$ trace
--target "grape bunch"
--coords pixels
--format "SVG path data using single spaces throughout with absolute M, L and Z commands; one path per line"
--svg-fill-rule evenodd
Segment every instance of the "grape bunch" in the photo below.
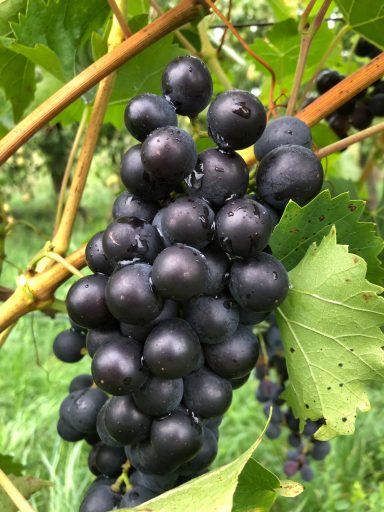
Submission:
M 270 323 L 268 328 L 264 335 L 264 352 L 257 362 L 256 373 L 259 383 L 256 393 L 256 400 L 264 405 L 263 409 L 264 413 L 268 418 L 272 406 L 271 420 L 267 428 L 266 435 L 271 439 L 277 439 L 281 434 L 282 429 L 288 429 L 288 443 L 294 450 L 288 452 L 286 461 L 283 469 L 285 474 L 290 478 L 300 471 L 303 481 L 309 481 L 313 479 L 313 471 L 310 464 L 311 460 L 319 461 L 324 459 L 330 451 L 330 443 L 326 441 L 318 441 L 313 436 L 323 423 L 321 420 L 315 421 L 307 420 L 302 433 L 300 433 L 300 426 L 292 411 L 280 396 L 284 389 L 288 379 L 288 375 L 282 340 L 280 331 L 273 314 L 267 319 Z
M 328 124 L 334 133 L 340 138 L 345 138 L 351 128 L 358 130 L 362 130 L 368 128 L 375 117 L 384 117 L 384 80 L 378 80 L 367 89 L 363 90 L 327 117 Z M 342 81 L 345 77 L 335 70 L 327 69 L 323 69 L 318 75 L 315 82 L 316 91 L 320 96 Z M 381 50 L 363 38 L 360 38 L 354 49 L 355 56 L 362 57 L 373 58 L 380 54 Z M 304 107 L 316 99 L 315 96 L 310 98 L 305 103 Z
M 93 274 L 80 278 L 69 290 L 66 301 L 72 327 L 58 335 L 54 343 L 54 353 L 64 362 L 76 362 L 87 352 L 92 359 L 90 375 L 80 375 L 71 382 L 68 395 L 61 404 L 58 425 L 59 436 L 68 441 L 86 440 L 92 446 L 88 461 L 89 469 L 97 478 L 88 490 L 81 506 L 81 512 L 102 512 L 118 507 L 133 507 L 207 471 L 217 453 L 220 421 L 231 403 L 233 390 L 245 383 L 259 356 L 259 341 L 251 329 L 285 300 L 289 285 L 286 269 L 268 250 L 268 240 L 281 212 L 290 199 L 304 205 L 320 191 L 324 178 L 320 162 L 311 150 L 311 133 L 305 124 L 290 116 L 266 124 L 266 112 L 260 101 L 248 91 L 233 90 L 217 95 L 207 111 L 208 133 L 217 146 L 198 153 L 194 140 L 188 132 L 178 126 L 178 115 L 194 118 L 209 105 L 212 94 L 212 80 L 204 62 L 189 56 L 175 59 L 167 66 L 162 77 L 163 96 L 147 93 L 134 97 L 125 109 L 125 125 L 138 142 L 123 155 L 121 166 L 121 179 L 126 188 L 115 200 L 112 211 L 113 219 L 103 232 L 96 233 L 86 245 L 86 261 Z M 256 181 L 257 195 L 247 195 L 249 175 L 246 163 L 236 151 L 254 144 L 260 162 Z

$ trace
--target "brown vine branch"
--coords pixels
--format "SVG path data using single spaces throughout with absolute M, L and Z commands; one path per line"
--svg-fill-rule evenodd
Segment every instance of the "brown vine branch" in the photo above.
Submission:
M 378 124 L 361 131 L 353 134 L 349 136 L 334 143 L 324 147 L 317 151 L 317 155 L 319 158 L 323 158 L 331 154 L 342 150 L 348 147 L 353 144 L 361 141 L 383 131 L 384 131 L 384 122 Z
M 115 0 L 108 0 L 108 2 L 114 15 L 120 26 L 120 28 L 125 37 L 125 38 L 129 38 L 132 34 L 131 30 L 130 30 L 123 13 L 119 6 L 117 4 Z
M 360 68 L 340 82 L 335 86 L 319 97 L 297 114 L 298 118 L 305 122 L 308 126 L 312 127 L 321 120 L 326 117 L 370 85 L 374 82 L 382 77 L 384 73 L 384 52 Z
M 324 0 L 312 23 L 308 27 L 308 18 L 315 2 L 316 1 L 310 2 L 303 14 L 300 23 L 301 39 L 299 55 L 297 63 L 292 91 L 288 102 L 286 115 L 291 115 L 295 112 L 295 108 L 305 68 L 306 63 L 311 45 L 314 37 L 321 25 L 332 0 Z
M 215 13 L 223 22 L 237 39 L 246 51 L 270 73 L 271 77 L 271 87 L 269 93 L 269 107 L 270 111 L 274 111 L 274 93 L 276 82 L 276 78 L 275 73 L 272 67 L 261 57 L 254 52 L 242 37 L 236 29 L 232 24 L 225 16 L 214 4 L 212 0 L 203 0 L 204 3 L 212 9 Z
M 20 279 L 17 287 L 11 296 L 0 307 L 0 333 L 27 313 L 37 309 L 44 310 L 51 308 L 54 304 L 54 300 L 53 295 L 57 288 L 72 275 L 63 265 L 57 263 L 42 273 L 38 274 L 32 272 L 28 272 L 22 275 Z M 66 262 L 79 270 L 85 266 L 85 244 L 65 259 Z
M 87 122 L 89 107 L 85 106 L 76 134 L 75 138 L 72 145 L 65 169 L 63 178 L 61 183 L 57 206 L 56 213 L 55 223 L 53 233 L 55 235 L 59 226 L 62 215 L 64 204 L 65 196 L 70 175 L 72 168 L 77 152 L 80 141 Z
M 0 141 L 0 164 L 4 163 L 10 156 L 44 125 L 70 104 L 92 87 L 131 58 L 135 56 L 165 35 L 197 17 L 200 11 L 197 0 L 183 0 L 182 2 L 130 37 L 111 52 L 106 54 L 92 64 L 45 101 L 23 120 Z

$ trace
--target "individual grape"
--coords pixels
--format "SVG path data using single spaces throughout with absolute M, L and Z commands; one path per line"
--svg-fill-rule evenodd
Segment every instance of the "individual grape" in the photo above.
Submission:
M 107 399 L 107 395 L 99 389 L 90 387 L 75 392 L 71 394 L 72 398 L 72 402 L 69 409 L 69 423 L 74 429 L 85 434 L 96 432 L 96 426 L 97 416 L 101 408 Z M 63 416 L 64 420 L 66 420 L 67 416 Z
M 180 466 L 178 472 L 182 475 L 189 475 L 197 473 L 207 468 L 214 460 L 217 454 L 218 450 L 218 442 L 214 434 L 211 430 L 207 428 L 203 428 L 203 442 L 201 447 L 197 454 L 189 461 Z
M 167 414 L 174 410 L 181 402 L 184 389 L 183 381 L 181 378 L 177 379 L 165 379 L 151 376 L 142 387 L 132 393 L 133 399 L 137 407 L 142 413 L 153 416 L 162 416 Z
M 351 123 L 354 128 L 358 130 L 362 130 L 367 128 L 371 125 L 374 116 L 369 107 L 366 103 L 362 102 L 356 102 L 354 110 L 351 117 Z
M 100 485 L 87 494 L 86 495 L 81 503 L 79 512 L 106 512 L 115 508 L 119 505 L 121 497 L 118 493 L 116 493 L 111 489 L 110 485 Z
M 228 198 L 241 197 L 246 193 L 249 175 L 247 165 L 240 155 L 234 152 L 225 153 L 215 148 L 213 149 L 208 149 L 199 154 L 196 166 L 190 175 L 186 180 L 189 195 L 199 197 L 208 201 L 216 208 L 221 207 Z
M 238 256 L 247 257 L 252 256 L 263 250 L 266 246 L 272 231 L 272 224 L 271 219 L 265 207 L 256 201 L 250 198 L 241 198 L 232 200 L 226 202 L 216 215 L 216 236 L 220 245 L 225 252 L 233 256 Z
M 279 396 L 283 390 L 280 384 L 274 382 L 267 378 L 264 378 L 260 383 L 256 393 L 256 397 L 258 401 L 263 403 L 269 401 L 275 401 Z
M 97 350 L 93 358 L 91 370 L 93 378 L 97 386 L 107 392 L 118 396 L 125 395 L 144 384 L 148 376 L 141 363 L 142 351 L 142 347 L 140 343 L 133 339 L 128 338 L 108 341 Z
M 207 365 L 216 373 L 222 377 L 231 379 L 240 378 L 250 373 L 255 365 L 259 355 L 259 346 L 258 339 L 250 330 L 243 326 L 239 326 L 235 333 L 227 337 L 220 343 L 208 345 L 204 345 L 204 353 Z
M 98 414 L 96 424 L 96 428 L 98 439 L 95 443 L 92 443 L 92 445 L 96 444 L 101 441 L 103 443 L 108 446 L 115 447 L 119 447 L 123 446 L 123 443 L 118 442 L 110 433 L 107 428 L 105 421 L 106 409 L 108 405 L 109 400 L 104 403 Z
M 234 390 L 238 389 L 244 385 L 248 380 L 250 376 L 250 373 L 248 373 L 248 374 L 242 377 L 234 379 L 229 379 L 230 383 L 231 381 L 232 389 Z
M 314 442 L 313 440 L 313 445 L 311 450 L 311 454 L 312 458 L 318 461 L 320 461 L 326 458 L 326 457 L 329 453 L 331 449 L 331 446 L 329 442 L 325 441 L 319 441 L 315 440 Z
M 266 319 L 269 314 L 269 312 L 256 312 L 246 308 L 239 308 L 239 315 L 240 323 L 246 325 L 256 325 L 260 323 Z
M 106 275 L 110 275 L 114 268 L 112 264 L 105 255 L 102 245 L 103 231 L 100 231 L 94 235 L 89 241 L 86 247 L 85 257 L 88 267 L 95 273 L 100 273 Z
M 142 324 L 146 322 L 154 320 L 160 313 L 163 305 L 162 301 L 153 291 L 150 280 L 152 269 L 151 265 L 143 263 L 135 263 L 124 267 L 114 272 L 109 279 L 105 294 L 108 307 L 116 319 L 122 322 L 137 324 Z M 154 260 L 156 262 L 164 251 Z
M 73 378 L 69 386 L 69 393 L 72 393 L 92 386 L 93 382 L 92 376 L 88 374 L 80 374 Z
M 284 208 L 290 199 L 302 206 L 306 204 L 320 192 L 323 182 L 323 169 L 320 161 L 314 153 L 310 150 L 301 146 L 291 145 L 280 146 L 269 152 L 261 161 L 257 171 L 256 180 L 257 192 L 261 199 L 265 201 L 273 207 L 280 210 Z
M 297 432 L 293 432 L 289 434 L 288 438 L 288 442 L 292 447 L 297 448 L 301 447 L 302 443 L 300 434 L 297 433 Z
M 279 424 L 274 423 L 270 422 L 268 426 L 266 431 L 266 435 L 270 440 L 277 439 L 281 434 L 281 429 Z
M 107 283 L 108 277 L 99 274 L 82 277 L 70 287 L 66 299 L 66 305 L 68 314 L 73 321 L 87 328 L 95 328 L 107 323 L 112 319 L 105 300 L 105 290 Z
M 318 74 L 315 81 L 315 85 L 316 89 L 319 94 L 323 94 L 336 85 L 344 78 L 336 71 L 328 69 L 324 69 Z
M 285 415 L 285 417 L 288 427 L 294 432 L 299 432 L 300 427 L 300 423 L 299 419 L 295 417 L 291 409 L 289 408 Z
M 173 189 L 173 185 L 155 179 L 146 172 L 143 165 L 141 155 L 141 144 L 138 144 L 129 149 L 123 156 L 120 171 L 120 175 L 123 183 L 130 192 L 136 196 L 148 201 L 163 199 L 167 198 Z
M 270 311 L 280 305 L 287 295 L 289 286 L 288 275 L 284 267 L 279 260 L 269 254 L 261 253 L 248 260 L 239 260 L 234 262 L 231 268 L 229 284 L 229 288 L 233 297 L 240 306 L 257 312 Z
M 57 335 L 54 341 L 53 346 L 53 351 L 55 355 L 60 361 L 68 363 L 73 363 L 77 362 L 83 358 L 85 354 L 84 350 L 85 348 L 85 336 L 77 332 L 72 329 L 68 329 L 61 332 Z
M 122 217 L 135 217 L 147 222 L 151 222 L 155 215 L 158 209 L 157 205 L 152 201 L 147 201 L 135 196 L 129 192 L 122 192 L 115 200 L 113 204 L 112 211 L 113 219 L 118 219 Z
M 104 475 L 110 477 L 116 477 L 120 475 L 122 471 L 121 466 L 125 463 L 127 459 L 123 448 L 119 448 L 108 446 L 103 443 L 98 443 L 91 449 L 89 460 L 91 461 L 90 468 L 93 473 L 97 475 Z
M 175 59 L 168 64 L 162 76 L 162 90 L 166 99 L 172 103 L 178 114 L 194 117 L 202 111 L 208 104 L 212 96 L 213 88 L 212 78 L 204 62 L 196 57 L 190 56 L 183 56 Z
M 382 93 L 377 93 L 373 95 L 369 98 L 368 105 L 368 107 L 372 114 L 375 116 L 381 117 L 384 116 L 384 92 Z
M 206 285 L 208 275 L 208 271 L 204 256 L 197 249 L 179 244 L 165 249 L 158 255 L 153 264 L 151 277 L 153 285 L 157 291 L 162 297 L 177 300 L 188 300 L 203 293 Z
M 239 324 L 239 314 L 237 306 L 229 295 L 225 295 L 213 297 L 205 296 L 191 299 L 184 309 L 184 317 L 190 325 L 194 328 L 202 343 L 220 343 L 224 337 L 234 334 Z
M 120 508 L 132 508 L 140 505 L 144 503 L 157 496 L 158 494 L 150 489 L 143 487 L 139 486 L 135 486 L 128 491 L 122 498 L 120 504 Z
M 315 433 L 319 428 L 321 423 L 310 420 L 307 420 L 303 430 L 303 435 L 309 437 L 315 434 Z
M 103 248 L 106 255 L 111 262 L 116 263 L 123 261 L 135 261 L 140 260 L 152 263 L 156 257 L 163 249 L 163 245 L 159 234 L 156 228 L 149 223 L 135 217 L 120 217 L 109 225 L 104 232 L 103 239 Z
M 204 257 L 208 272 L 208 275 L 205 284 L 204 295 L 216 296 L 223 292 L 227 284 L 227 278 L 229 277 L 230 261 L 225 253 L 221 250 L 219 246 L 214 243 L 202 249 L 201 252 Z
M 175 410 L 165 417 L 160 419 L 154 419 L 152 424 L 150 437 L 152 446 L 159 457 L 167 459 L 172 463 L 182 464 L 193 458 L 201 448 L 203 444 L 202 424 L 197 418 L 189 414 L 183 410 Z
M 164 235 L 165 239 L 173 243 L 183 243 L 196 248 L 200 249 L 208 245 L 213 236 L 213 229 L 214 213 L 208 204 L 203 200 L 199 198 L 181 197 L 166 207 L 161 218 L 161 230 Z
M 107 402 L 105 413 L 105 423 L 107 430 L 113 438 L 122 444 L 134 444 L 146 440 L 149 434 L 151 423 L 151 418 L 138 409 L 134 401 L 131 396 L 114 396 Z
M 254 148 L 256 157 L 259 161 L 269 152 L 279 146 L 283 145 L 292 144 L 305 147 L 311 150 L 312 144 L 312 138 L 310 129 L 304 122 L 293 116 L 283 116 L 283 117 L 270 121 L 259 139 L 255 143 Z
M 280 408 L 273 403 L 272 401 L 268 401 L 268 402 L 264 404 L 263 409 L 264 415 L 268 418 L 270 414 L 270 410 L 272 406 L 272 411 L 271 422 L 277 424 L 281 422 L 283 417 L 283 414 Z
M 108 486 L 110 487 L 115 483 L 115 479 L 109 477 L 103 476 L 97 476 L 87 490 L 87 494 L 90 494 L 94 490 L 101 486 Z
M 88 330 L 82 326 L 73 321 L 71 318 L 68 318 L 70 323 L 71 329 L 75 330 L 74 331 L 84 335 L 86 335 Z
M 166 475 L 174 473 L 177 468 L 180 464 L 179 461 L 171 459 L 167 456 L 159 455 L 150 442 L 144 442 L 136 445 L 127 447 L 125 448 L 128 459 L 133 467 L 145 474 L 156 475 Z M 166 445 L 164 448 L 168 448 Z
M 64 440 L 68 442 L 76 442 L 81 440 L 84 438 L 84 434 L 80 432 L 79 432 L 75 429 L 62 418 L 59 418 L 57 425 L 57 432 L 60 437 Z
M 160 313 L 154 320 L 143 325 L 139 325 L 124 323 L 120 323 L 120 329 L 124 336 L 133 338 L 140 342 L 144 342 L 152 330 L 160 321 L 173 318 L 177 318 L 178 312 L 177 303 L 171 300 L 165 300 L 163 308 Z
M 347 134 L 347 133 L 351 126 L 349 116 L 344 115 L 336 111 L 336 112 L 331 115 L 328 119 L 328 123 L 330 127 L 340 138 L 344 138 Z
M 95 329 L 90 329 L 87 334 L 86 339 L 86 346 L 90 357 L 93 358 L 98 348 L 107 342 L 114 340 L 118 340 L 122 338 L 120 331 L 117 326 L 114 322 L 113 324 L 108 324 Z
M 312 468 L 306 463 L 305 465 L 304 463 L 300 469 L 300 472 L 301 476 L 304 481 L 309 481 L 313 480 L 314 476 L 314 474 Z
M 199 359 L 201 347 L 196 333 L 185 320 L 179 319 L 163 320 L 153 329 L 145 342 L 143 352 L 144 361 L 151 371 L 155 376 L 167 379 L 176 379 L 184 376 L 194 370 Z
M 212 372 L 209 368 L 204 367 L 199 370 L 192 373 L 184 378 L 184 393 L 183 402 L 185 406 L 198 416 L 204 418 L 211 418 L 217 416 L 223 415 L 230 405 L 232 400 L 232 387 L 229 381 Z
M 354 49 L 355 56 L 356 55 L 360 57 L 366 57 L 373 58 L 380 54 L 381 52 L 380 48 L 379 48 L 371 43 L 365 39 L 361 37 L 360 37 Z
M 197 159 L 197 152 L 195 143 L 192 137 L 186 131 L 170 126 L 154 130 L 145 140 L 142 145 L 141 152 L 141 156 L 145 171 L 155 178 L 164 180 L 169 183 L 176 183 L 186 177 L 195 167 Z
M 293 460 L 289 460 L 285 462 L 284 467 L 284 472 L 287 477 L 293 477 L 297 472 L 299 468 L 299 464 L 297 461 Z
M 124 122 L 127 129 L 134 137 L 140 141 L 144 141 L 147 136 L 153 131 L 158 128 L 166 126 L 177 126 L 177 118 L 175 108 L 161 96 L 149 93 L 145 93 L 135 96 L 127 105 L 124 114 Z
M 266 126 L 266 113 L 264 107 L 257 97 L 247 91 L 239 90 L 231 90 L 219 94 L 209 107 L 207 117 L 209 134 L 218 146 L 225 150 L 230 150 L 243 149 L 255 143 L 263 132 Z
M 129 476 L 129 480 L 132 485 L 135 486 L 145 487 L 157 493 L 161 493 L 166 491 L 172 488 L 175 484 L 177 480 L 177 473 L 169 473 L 162 475 L 156 475 L 146 474 L 136 470 L 131 474 Z

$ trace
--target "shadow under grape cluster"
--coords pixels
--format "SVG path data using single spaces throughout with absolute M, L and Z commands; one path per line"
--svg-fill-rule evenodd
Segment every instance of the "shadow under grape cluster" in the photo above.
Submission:
M 86 248 L 86 261 L 93 274 L 79 279 L 69 290 L 66 302 L 72 327 L 58 335 L 54 342 L 54 353 L 64 362 L 77 362 L 87 351 L 92 360 L 91 375 L 80 375 L 71 382 L 68 395 L 61 404 L 58 431 L 63 439 L 74 442 L 84 438 L 90 445 L 89 468 L 97 478 L 88 490 L 81 506 L 81 512 L 102 512 L 118 507 L 133 507 L 207 471 L 217 453 L 220 421 L 231 403 L 233 390 L 245 383 L 259 356 L 259 340 L 251 329 L 285 300 L 289 284 L 286 269 L 270 252 L 267 245 L 271 233 L 289 199 L 304 204 L 313 198 L 322 188 L 323 172 L 320 162 L 311 150 L 312 142 L 309 127 L 292 117 L 281 118 L 266 125 L 266 112 L 259 100 L 248 91 L 234 90 L 219 94 L 207 109 L 208 131 L 217 146 L 197 154 L 195 140 L 179 126 L 177 114 L 193 118 L 208 106 L 212 95 L 212 79 L 204 63 L 196 58 L 186 56 L 172 61 L 165 70 L 162 79 L 163 96 L 143 94 L 132 99 L 125 110 L 125 125 L 139 143 L 128 150 L 122 158 L 121 177 L 127 189 L 116 198 L 113 207 L 113 220 L 105 229 L 92 237 Z M 257 196 L 246 195 L 249 179 L 247 165 L 235 151 L 255 144 L 260 162 L 256 180 Z

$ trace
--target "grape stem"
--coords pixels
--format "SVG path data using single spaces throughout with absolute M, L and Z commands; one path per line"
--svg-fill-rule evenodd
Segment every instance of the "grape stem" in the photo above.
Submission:
M 131 30 L 130 30 L 126 20 L 125 14 L 126 8 L 123 9 L 122 7 L 125 7 L 125 1 L 123 5 L 124 6 L 119 6 L 116 2 L 116 0 L 108 0 L 108 2 L 110 6 L 115 18 L 120 26 L 121 31 L 126 39 L 130 37 L 132 34 Z
M 325 0 L 321 6 L 312 23 L 308 26 L 308 21 L 309 15 L 314 5 L 316 0 L 311 0 L 304 12 L 301 18 L 299 26 L 299 30 L 301 33 L 301 39 L 299 55 L 296 68 L 294 81 L 291 95 L 290 96 L 287 107 L 286 115 L 291 115 L 295 112 L 295 108 L 298 97 L 306 63 L 311 45 L 314 37 L 321 25 L 332 0 Z
M 3 489 L 20 512 L 34 512 L 34 510 L 30 504 L 17 488 L 9 477 L 0 469 L 0 484 Z
M 320 159 L 325 157 L 333 153 L 338 152 L 346 148 L 355 143 L 359 142 L 380 132 L 384 131 L 384 122 L 378 124 L 361 131 L 353 134 L 349 136 L 334 143 L 324 147 L 317 151 L 317 155 Z
M 196 0 L 184 0 L 179 4 L 171 9 L 150 24 L 134 34 L 128 39 L 93 63 L 87 68 L 66 84 L 38 107 L 24 119 L 0 141 L 0 164 L 4 163 L 11 155 L 41 128 L 80 96 L 122 65 L 155 42 L 196 17 L 201 11 L 201 7 Z

